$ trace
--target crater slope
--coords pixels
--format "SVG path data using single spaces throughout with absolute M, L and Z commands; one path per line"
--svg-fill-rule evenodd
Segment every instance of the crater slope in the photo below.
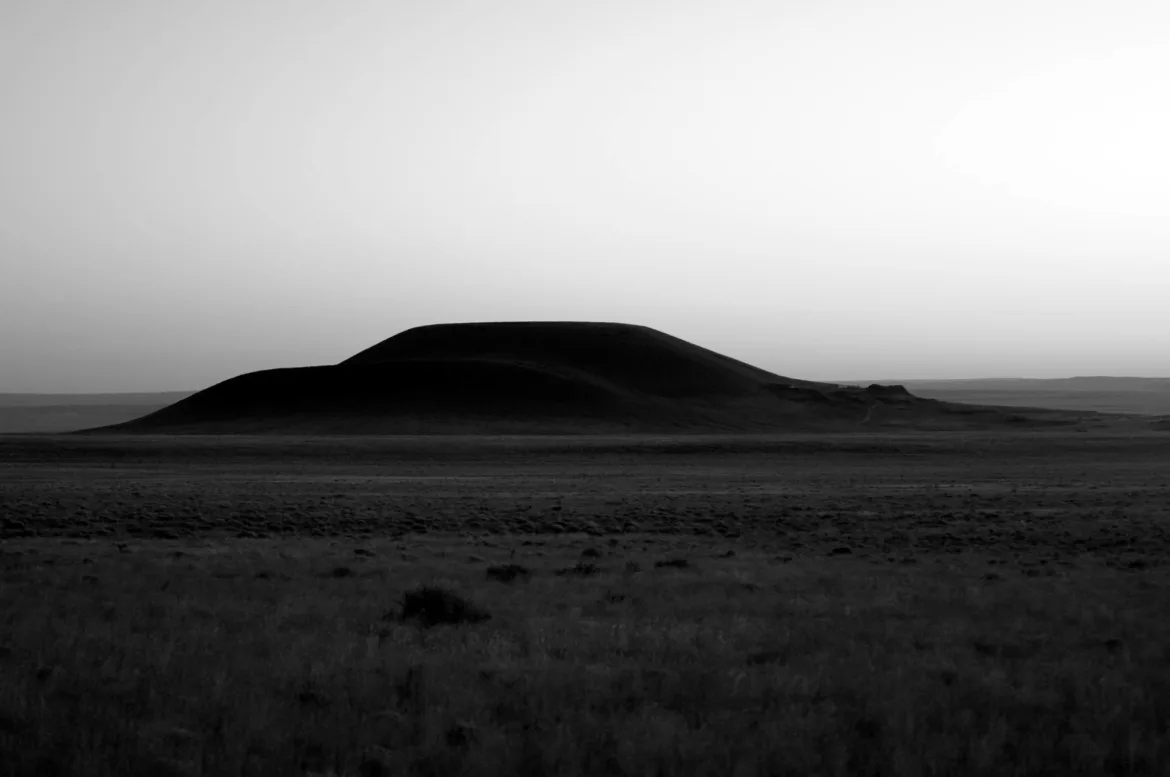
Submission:
M 562 322 L 506 322 L 432 325 L 406 330 L 335 365 L 267 370 L 234 377 L 134 421 L 89 431 L 130 433 L 259 434 L 268 433 L 309 434 L 556 433 L 863 430 L 876 428 L 953 429 L 1071 424 L 1079 414 L 966 406 L 915 397 L 900 386 L 849 387 L 783 377 L 647 327 L 608 323 Z

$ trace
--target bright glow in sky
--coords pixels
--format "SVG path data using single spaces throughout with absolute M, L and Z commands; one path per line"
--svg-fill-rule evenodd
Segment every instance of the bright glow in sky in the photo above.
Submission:
M 1170 5 L 1161 0 L 759 0 L 495 0 L 204 0 L 200 2 L 9 0 L 0 14 L 0 392 L 193 390 L 256 368 L 333 363 L 403 329 L 429 323 L 484 320 L 601 320 L 645 324 L 792 377 L 812 379 L 1170 374 L 1170 91 Z

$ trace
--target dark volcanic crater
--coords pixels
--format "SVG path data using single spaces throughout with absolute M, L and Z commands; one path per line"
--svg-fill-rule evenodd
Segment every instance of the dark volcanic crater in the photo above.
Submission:
M 406 330 L 335 365 L 266 370 L 234 377 L 140 419 L 92 431 L 131 433 L 254 434 L 542 433 L 867 430 L 877 428 L 960 429 L 1054 425 L 1081 422 L 1093 414 L 969 406 L 918 398 L 899 386 L 846 387 L 777 375 L 647 327 L 607 323 L 559 322 L 439 324 Z

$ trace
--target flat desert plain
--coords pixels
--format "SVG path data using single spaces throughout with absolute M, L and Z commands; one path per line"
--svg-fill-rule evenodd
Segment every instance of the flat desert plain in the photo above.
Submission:
M 292 438 L 280 437 L 6 436 L 0 446 L 0 775 L 1067 775 L 1170 774 L 1170 435 L 1135 426 L 1114 430 L 777 436 Z

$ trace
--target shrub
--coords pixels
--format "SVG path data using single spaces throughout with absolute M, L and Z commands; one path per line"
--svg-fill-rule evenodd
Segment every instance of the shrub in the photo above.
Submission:
M 526 581 L 531 575 L 531 570 L 519 564 L 511 563 L 507 564 L 487 567 L 486 574 L 486 578 L 497 580 L 501 582 L 512 582 L 518 578 Z
M 593 576 L 599 574 L 600 570 L 597 565 L 590 563 L 577 563 L 576 565 L 558 570 L 554 573 L 559 576 L 565 576 L 569 575 L 580 576 Z
M 406 593 L 401 603 L 402 610 L 398 619 L 403 622 L 414 619 L 427 628 L 438 625 L 447 624 L 475 623 L 490 619 L 490 614 L 458 594 L 445 588 L 424 585 Z

